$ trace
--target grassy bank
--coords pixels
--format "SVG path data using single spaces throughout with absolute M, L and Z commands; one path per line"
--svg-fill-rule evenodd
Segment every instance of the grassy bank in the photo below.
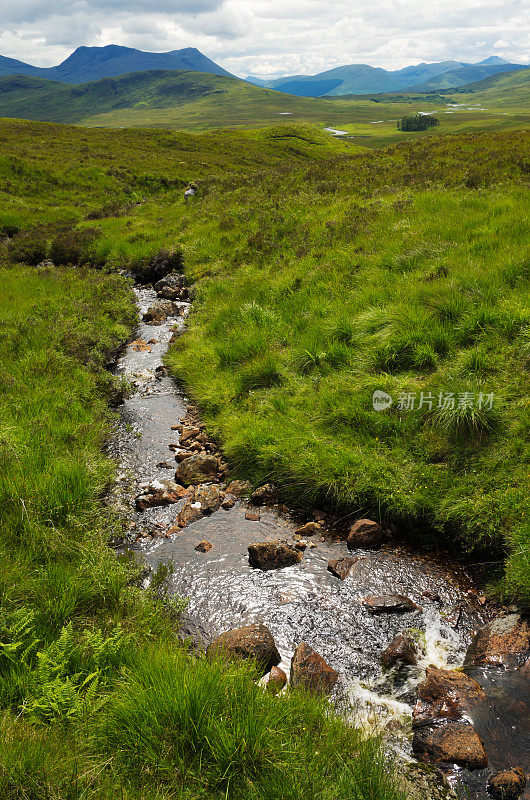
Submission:
M 352 516 L 370 515 L 397 523 L 403 534 L 472 553 L 480 560 L 501 561 L 503 549 L 508 555 L 503 585 L 507 595 L 530 602 L 530 568 L 528 515 L 530 278 L 528 256 L 528 137 L 524 134 L 426 139 L 373 154 L 364 154 L 249 185 L 212 190 L 195 208 L 183 213 L 182 241 L 190 278 L 201 278 L 198 302 L 188 329 L 170 353 L 169 364 L 184 381 L 236 467 L 256 482 L 278 481 L 288 499 L 306 505 L 327 503 Z M 373 410 L 372 399 L 375 390 L 385 391 L 394 401 L 386 410 Z
M 81 236 L 78 267 L 34 267 L 16 261 L 60 253 L 57 237 L 73 234 L 75 223 L 103 203 L 106 181 L 115 181 L 115 201 L 129 196 L 130 179 L 108 171 L 105 160 L 87 164 L 83 183 L 81 157 L 74 147 L 69 170 L 63 173 L 58 140 L 67 147 L 67 132 L 51 128 L 31 153 L 2 156 L 9 183 L 2 186 L 10 202 L 2 208 L 0 323 L 2 354 L 0 373 L 0 486 L 2 575 L 0 585 L 0 789 L 3 797 L 19 800 L 102 800 L 115 795 L 133 800 L 235 798 L 272 800 L 300 798 L 402 800 L 376 740 L 363 740 L 355 729 L 330 716 L 325 703 L 294 692 L 279 700 L 257 686 L 249 669 L 210 664 L 182 650 L 175 637 L 179 609 L 165 599 L 163 573 L 156 575 L 149 593 L 138 590 L 139 567 L 116 558 L 106 544 L 120 526 L 102 508 L 101 498 L 114 467 L 101 453 L 111 423 L 107 404 L 117 393 L 104 365 L 134 326 L 135 313 L 128 281 L 106 270 L 94 271 L 80 262 L 93 254 L 94 237 Z M 138 205 L 109 218 L 128 229 L 150 204 L 175 204 L 174 186 L 162 184 L 164 144 L 148 135 L 143 153 L 151 155 L 151 182 L 144 182 Z M 136 243 L 127 241 L 126 256 L 113 248 L 116 240 L 104 233 L 108 216 L 82 223 L 81 228 L 99 226 L 114 264 L 127 264 Z M 140 138 L 118 139 L 121 158 L 142 175 Z M 284 159 L 283 142 L 269 148 L 269 156 L 279 164 Z M 33 126 L 18 140 L 21 151 L 33 141 Z M 138 237 L 136 258 L 145 259 L 146 241 Z M 230 144 L 223 141 L 223 159 L 230 161 Z M 232 164 L 241 156 L 236 143 Z M 153 253 L 161 235 L 150 244 Z M 302 147 L 316 145 L 303 139 Z

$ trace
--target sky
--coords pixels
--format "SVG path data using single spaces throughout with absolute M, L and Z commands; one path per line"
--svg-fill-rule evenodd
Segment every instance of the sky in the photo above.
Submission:
M 454 60 L 475 62 L 494 54 L 517 63 L 530 63 L 530 3 L 525 0 L 52 0 L 1 0 L 0 21 L 0 54 L 40 66 L 52 66 L 61 62 L 79 45 L 119 44 L 151 51 L 166 51 L 194 46 L 235 75 L 268 77 L 293 74 L 312 74 L 344 64 L 361 63 L 393 69 L 426 61 Z

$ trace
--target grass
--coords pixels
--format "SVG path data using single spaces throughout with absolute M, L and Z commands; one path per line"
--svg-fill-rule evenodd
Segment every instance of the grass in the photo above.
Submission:
M 121 532 L 120 522 L 104 509 L 100 500 L 113 475 L 113 463 L 101 454 L 112 421 L 107 404 L 120 390 L 104 367 L 135 325 L 136 315 L 129 281 L 111 268 L 155 254 L 161 241 L 174 247 L 178 242 L 177 227 L 167 237 L 164 226 L 152 224 L 151 213 L 168 214 L 166 224 L 179 225 L 182 208 L 174 188 L 191 172 L 209 176 L 214 167 L 230 183 L 242 168 L 279 174 L 293 158 L 306 166 L 321 149 L 321 141 L 300 131 L 260 137 L 261 151 L 255 154 L 256 136 L 213 136 L 209 152 L 184 135 L 88 132 L 71 148 L 72 129 L 3 122 L 0 131 L 9 150 L 2 157 L 4 202 L 2 212 L 0 324 L 2 352 L 0 375 L 0 552 L 3 566 L 0 587 L 0 793 L 11 800 L 104 800 L 113 794 L 131 800 L 309 798 L 403 800 L 377 738 L 367 739 L 333 715 L 324 701 L 294 692 L 277 699 L 256 684 L 250 668 L 208 663 L 182 649 L 175 637 L 180 605 L 169 604 L 164 593 L 164 571 L 154 576 L 150 592 L 137 589 L 142 569 L 133 562 L 116 557 L 107 544 Z M 35 257 L 37 244 L 47 256 L 59 232 L 63 241 L 81 243 L 76 266 L 34 268 L 17 260 Z M 97 230 L 100 236 L 75 238 L 76 225 Z M 137 213 L 155 236 L 142 238 Z M 128 252 L 113 249 L 129 230 Z M 99 271 L 82 262 L 99 256 Z M 116 206 L 105 209 L 110 188 Z M 175 164 L 175 184 L 166 175 Z
M 527 192 L 528 145 L 524 134 L 452 138 L 431 137 L 385 151 L 312 167 L 253 186 L 212 189 L 200 204 L 200 224 L 184 209 L 181 241 L 190 277 L 200 279 L 199 301 L 186 333 L 174 346 L 167 361 L 202 408 L 209 426 L 222 439 L 226 453 L 241 473 L 258 482 L 277 481 L 290 501 L 306 506 L 327 503 L 352 516 L 367 515 L 395 522 L 407 537 L 442 543 L 456 552 L 466 551 L 480 560 L 502 559 L 502 552 L 509 553 L 503 587 L 507 596 L 530 601 L 528 505 L 528 347 L 529 310 Z M 384 413 L 372 409 L 372 393 L 381 389 L 393 396 L 393 406 Z M 415 409 L 406 410 L 409 394 L 415 398 Z

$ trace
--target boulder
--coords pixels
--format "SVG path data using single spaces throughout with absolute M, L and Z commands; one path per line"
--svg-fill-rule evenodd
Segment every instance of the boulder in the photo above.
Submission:
M 202 553 L 206 553 L 210 551 L 212 549 L 213 545 L 209 542 L 205 540 L 201 540 L 195 547 L 195 550 Z
M 301 642 L 296 649 L 291 662 L 290 677 L 290 683 L 293 688 L 302 687 L 313 693 L 330 693 L 337 683 L 339 675 L 322 657 L 305 642 Z
M 252 624 L 239 628 L 230 630 L 222 634 L 212 641 L 206 651 L 207 658 L 212 658 L 221 656 L 233 660 L 246 660 L 251 659 L 255 660 L 262 675 L 267 674 L 273 667 L 278 665 L 281 659 L 270 631 L 262 624 Z
M 180 312 L 179 307 L 169 300 L 157 300 L 154 304 L 149 307 L 147 311 L 143 316 L 143 321 L 158 325 L 162 324 L 170 316 L 177 316 Z
M 412 750 L 420 758 L 428 762 L 437 763 L 455 764 L 469 770 L 484 769 L 489 763 L 481 741 L 473 726 L 468 721 L 460 720 L 448 722 L 442 725 L 425 725 L 415 730 L 412 743 Z
M 362 601 L 364 606 L 368 612 L 373 614 L 384 613 L 393 613 L 408 612 L 417 610 L 418 606 L 409 598 L 401 595 L 387 594 L 389 595 L 369 596 Z
M 417 665 L 417 655 L 415 642 L 410 637 L 403 634 L 398 634 L 381 654 L 380 661 L 384 669 L 389 669 L 398 664 L 404 664 L 412 666 Z
M 352 567 L 356 562 L 358 558 L 345 557 L 329 561 L 327 569 L 335 576 L 343 581 L 347 577 Z
M 234 495 L 225 495 L 225 496 L 221 504 L 221 507 L 225 510 L 230 510 L 235 506 L 237 499 Z
M 193 503 L 200 503 L 202 512 L 204 515 L 208 515 L 218 510 L 219 510 L 223 496 L 223 495 L 217 484 L 202 484 L 196 488 L 190 498 Z
M 267 570 L 277 569 L 290 566 L 300 562 L 302 559 L 302 554 L 292 545 L 288 543 L 276 540 L 257 543 L 249 545 L 248 549 L 249 557 L 249 562 L 252 567 Z
M 377 522 L 367 519 L 361 519 L 354 523 L 350 529 L 347 540 L 347 544 L 350 549 L 362 548 L 363 549 L 371 549 L 376 548 L 380 545 L 383 538 L 383 532 L 381 527 Z
M 514 668 L 523 667 L 530 656 L 530 619 L 515 613 L 498 617 L 477 632 L 467 652 L 465 662 L 466 666 L 502 665 L 508 668 Z
M 213 513 L 219 509 L 222 497 L 222 493 L 217 485 L 209 484 L 202 484 L 194 490 L 180 511 L 178 518 L 178 525 L 183 528 L 196 521 L 202 517 Z
M 182 289 L 186 284 L 186 279 L 183 274 L 175 273 L 170 273 L 155 283 L 154 288 L 156 292 L 160 292 L 166 289 Z
M 260 512 L 256 512 L 248 511 L 245 514 L 245 519 L 249 521 L 260 521 L 261 517 L 259 513 Z
M 283 689 L 287 682 L 287 677 L 284 671 L 275 665 L 271 670 L 266 683 L 266 687 L 268 691 L 274 694 L 278 694 Z
M 430 720 L 443 717 L 455 719 L 459 719 L 474 706 L 486 699 L 486 695 L 477 681 L 460 671 L 439 669 L 433 666 L 428 666 L 426 672 L 426 679 L 418 686 L 417 702 L 413 712 L 413 719 L 417 722 Z
M 168 505 L 175 503 L 188 493 L 185 487 L 178 484 L 170 480 L 160 481 L 156 480 L 141 486 L 141 492 L 135 499 L 135 505 L 137 510 L 141 511 L 149 508 Z
M 185 486 L 202 484 L 206 480 L 214 480 L 217 474 L 219 464 L 217 458 L 211 455 L 195 454 L 180 463 L 177 468 L 175 475 L 176 479 Z
M 180 511 L 177 519 L 178 527 L 183 528 L 202 518 L 204 516 L 201 507 L 199 503 L 194 503 L 188 500 L 184 505 Z
M 487 792 L 496 800 L 518 800 L 524 793 L 527 782 L 523 768 L 517 767 L 507 770 L 499 771 L 491 774 L 487 783 Z
M 239 480 L 235 480 L 228 485 L 226 490 L 227 494 L 231 494 L 237 497 L 244 497 L 249 495 L 252 487 L 250 482 L 246 481 Z
M 274 485 L 269 483 L 257 488 L 251 495 L 251 500 L 255 505 L 272 504 L 278 501 L 278 490 Z

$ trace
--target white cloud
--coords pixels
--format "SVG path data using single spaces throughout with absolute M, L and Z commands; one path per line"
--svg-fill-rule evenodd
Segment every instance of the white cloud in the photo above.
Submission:
M 439 0 L 435 3 L 418 0 L 372 0 L 371 4 L 358 0 L 182 0 L 54 0 L 4 0 L 0 25 L 0 53 L 39 65 L 53 65 L 64 59 L 77 46 L 116 43 L 154 51 L 196 47 L 237 75 L 313 73 L 343 64 L 361 62 L 392 69 L 423 61 L 453 60 L 478 61 L 494 53 L 515 62 L 528 63 L 530 51 L 530 12 L 526 0 Z

